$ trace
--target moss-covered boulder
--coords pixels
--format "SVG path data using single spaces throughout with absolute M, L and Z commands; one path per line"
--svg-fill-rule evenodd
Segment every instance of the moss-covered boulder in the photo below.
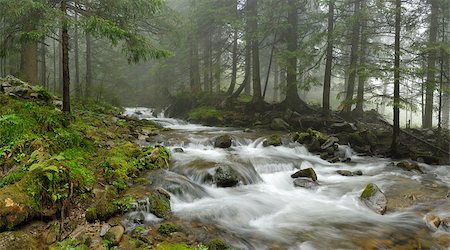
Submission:
M 120 225 L 110 228 L 104 236 L 104 239 L 110 242 L 114 245 L 118 245 L 124 234 L 124 228 Z
M 23 232 L 2 232 L 4 233 L 0 233 L 0 249 L 23 250 L 35 250 L 40 249 L 38 244 L 31 234 Z
M 149 211 L 159 218 L 165 218 L 165 219 L 169 218 L 171 214 L 170 195 L 165 190 L 161 188 L 158 188 L 152 192 L 148 197 L 149 201 Z
M 265 147 L 272 146 L 281 146 L 282 144 L 282 137 L 279 135 L 272 135 L 263 142 L 263 146 Z
M 377 185 L 373 183 L 369 183 L 365 188 L 361 195 L 360 196 L 361 201 L 369 208 L 377 213 L 382 215 L 386 212 L 387 206 L 387 199 L 385 195 Z
M 28 194 L 25 187 L 26 187 L 27 180 L 23 180 L 17 183 L 12 184 L 0 189 L 0 230 L 11 229 L 20 224 L 30 219 L 39 214 L 38 207 L 35 200 L 30 196 Z
M 232 143 L 232 137 L 229 135 L 223 135 L 216 137 L 214 140 L 214 147 L 221 148 L 227 148 L 231 147 Z
M 239 176 L 238 174 L 232 167 L 228 166 L 222 166 L 217 168 L 213 178 L 214 179 L 214 183 L 219 187 L 232 187 L 236 186 L 239 182 Z
M 303 169 L 298 171 L 290 176 L 293 178 L 298 178 L 300 177 L 309 178 L 313 181 L 315 182 L 317 181 L 317 177 L 316 173 L 313 168 L 306 168 L 308 169 Z
M 167 235 L 168 235 L 172 233 L 181 231 L 181 227 L 172 223 L 163 223 L 158 227 L 158 231 L 160 234 Z

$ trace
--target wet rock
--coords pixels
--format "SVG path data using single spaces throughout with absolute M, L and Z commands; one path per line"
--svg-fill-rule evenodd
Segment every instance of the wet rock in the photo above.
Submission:
M 112 244 L 117 245 L 118 245 L 123 236 L 124 232 L 124 228 L 121 226 L 116 226 L 111 228 L 110 228 L 106 234 L 104 235 L 104 239 L 110 241 Z
M 0 249 L 22 250 L 34 250 L 39 249 L 38 244 L 31 234 L 23 232 L 17 231 L 13 231 L 15 232 L 6 232 L 0 233 Z
M 170 195 L 169 195 L 163 191 L 158 189 L 159 190 L 155 190 L 148 196 L 149 202 L 149 211 L 159 218 L 165 218 L 165 219 L 169 218 L 171 214 Z
M 218 167 L 214 175 L 214 184 L 215 182 L 218 187 L 232 187 L 236 186 L 239 182 L 239 178 L 237 172 L 232 168 L 228 166 L 224 166 L 222 167 Z
M 263 142 L 263 146 L 265 147 L 272 146 L 278 146 L 282 145 L 282 139 L 280 135 L 272 135 Z
M 270 128 L 274 130 L 289 130 L 290 128 L 289 124 L 287 122 L 280 118 L 277 118 L 273 119 L 270 125 Z
M 354 175 L 353 172 L 352 172 L 348 170 L 337 170 L 336 173 L 340 174 L 338 175 L 347 176 L 352 176 Z
M 396 166 L 402 169 L 407 171 L 411 171 L 415 170 L 422 174 L 424 173 L 418 164 L 413 162 L 407 161 L 402 161 L 398 163 L 397 162 Z
M 360 170 L 356 170 L 358 171 L 354 171 L 353 174 L 354 175 L 358 176 L 362 176 L 363 174 L 364 173 Z
M 297 178 L 302 177 L 310 178 L 312 181 L 316 182 L 317 180 L 317 176 L 313 168 L 306 168 L 308 169 L 303 169 L 298 171 L 290 176 L 293 178 Z
M 111 230 L 111 226 L 107 223 L 103 223 L 100 231 L 100 237 L 102 237 L 106 235 L 106 234 L 109 230 L 110 228 Z
M 354 171 L 354 172 L 347 170 L 338 170 L 335 172 L 343 176 L 359 176 L 363 175 L 362 171 L 360 170 Z
M 214 146 L 218 148 L 227 148 L 231 147 L 232 143 L 232 137 L 229 135 L 223 135 L 216 137 L 214 140 Z
M 364 203 L 367 207 L 379 214 L 383 215 L 386 211 L 387 205 L 387 199 L 385 195 L 376 184 L 370 183 L 369 183 L 364 190 L 361 195 L 360 198 Z
M 315 182 L 307 178 L 298 178 L 293 181 L 294 186 L 299 187 L 310 189 L 313 189 L 317 187 L 318 186 L 317 182 Z
M 326 149 L 330 148 L 333 149 L 333 153 L 334 151 L 334 147 L 331 146 L 333 146 L 340 141 L 339 140 L 339 139 L 335 137 L 330 137 L 321 145 L 321 149 Z
M 181 148 L 175 148 L 174 147 L 173 152 L 178 153 L 182 153 L 185 151 Z
M 429 228 L 434 231 L 437 231 L 441 223 L 441 221 L 440 217 L 434 214 L 427 214 L 424 219 L 425 219 L 426 224 L 428 227 Z
M 313 138 L 311 142 L 307 144 L 307 147 L 309 152 L 313 152 L 313 153 L 321 151 L 321 144 L 319 140 L 320 139 L 314 138 Z

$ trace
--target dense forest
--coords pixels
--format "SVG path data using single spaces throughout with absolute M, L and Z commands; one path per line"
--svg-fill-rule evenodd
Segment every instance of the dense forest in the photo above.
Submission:
M 450 247 L 450 191 L 450 1 L 446 0 L 16 0 L 0 0 L 0 248 L 39 249 L 386 249 L 442 249 Z M 307 201 L 294 201 L 303 196 Z

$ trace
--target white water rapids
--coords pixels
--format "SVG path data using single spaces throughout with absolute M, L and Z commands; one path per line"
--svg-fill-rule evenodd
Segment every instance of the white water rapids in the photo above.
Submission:
M 308 152 L 305 147 L 297 143 L 287 143 L 278 147 L 262 147 L 263 136 L 277 132 L 245 132 L 235 129 L 200 126 L 154 114 L 150 108 L 127 108 L 125 115 L 151 120 L 173 130 L 168 132 L 166 146 L 172 149 L 181 147 L 185 152 L 172 152 L 171 170 L 184 175 L 202 187 L 207 194 L 199 198 L 178 194 L 172 194 L 171 204 L 174 214 L 182 220 L 197 220 L 213 224 L 222 231 L 222 235 L 237 249 L 353 249 L 375 247 L 383 249 L 394 248 L 399 246 L 414 247 L 417 242 L 426 242 L 431 248 L 440 249 L 439 240 L 450 238 L 450 234 L 442 230 L 433 232 L 426 227 L 423 217 L 429 212 L 444 218 L 450 216 L 450 202 L 445 196 L 450 187 L 450 166 L 431 166 L 420 164 L 426 174 L 405 171 L 391 165 L 392 160 L 381 158 L 357 156 L 348 146 L 340 146 L 340 151 L 352 159 L 351 163 L 330 163 Z M 230 188 L 219 188 L 212 184 L 201 180 L 212 169 L 196 165 L 221 164 L 237 166 L 244 175 L 248 175 L 248 184 Z M 371 182 L 377 184 L 388 196 L 388 212 L 384 215 L 377 214 L 360 202 L 359 197 L 365 186 Z M 317 172 L 319 187 L 315 190 L 294 187 L 291 173 L 310 166 Z M 215 148 L 212 142 L 214 137 L 229 133 L 234 139 L 232 147 L 228 149 Z M 363 171 L 363 176 L 346 177 L 336 174 L 337 170 Z

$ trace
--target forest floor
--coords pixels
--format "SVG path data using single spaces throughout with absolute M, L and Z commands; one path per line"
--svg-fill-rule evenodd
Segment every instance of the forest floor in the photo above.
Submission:
M 73 114 L 61 113 L 61 101 L 39 87 L 26 84 L 17 79 L 10 77 L 0 80 L 0 233 L 0 249 L 109 249 L 117 245 L 121 249 L 208 249 L 200 243 L 179 232 L 179 227 L 170 222 L 170 196 L 163 190 L 142 187 L 147 180 L 143 175 L 155 170 L 168 167 L 170 154 L 167 148 L 160 146 L 142 147 L 136 142 L 139 137 L 158 134 L 164 129 L 151 122 L 134 120 L 122 116 L 123 110 L 101 103 L 89 101 L 80 101 L 73 104 Z M 121 224 L 121 215 L 136 206 L 137 201 L 147 199 L 150 211 L 160 217 L 168 219 L 163 223 L 158 223 L 147 229 L 137 227 L 131 232 L 124 232 L 125 228 Z M 219 240 L 210 244 L 222 244 Z

